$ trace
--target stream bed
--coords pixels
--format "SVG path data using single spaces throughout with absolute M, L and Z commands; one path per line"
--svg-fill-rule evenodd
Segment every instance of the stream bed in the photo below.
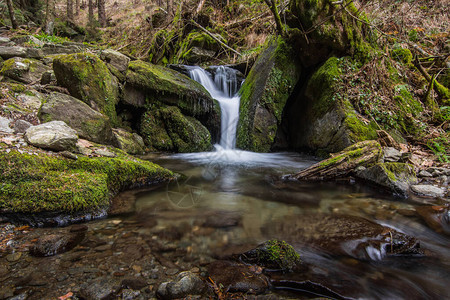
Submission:
M 1 224 L 0 249 L 0 299 L 56 299 L 62 296 L 95 299 L 114 296 L 120 299 L 149 299 L 155 297 L 160 283 L 173 280 L 180 271 L 190 271 L 217 288 L 215 277 L 238 271 L 225 261 L 234 255 L 243 253 L 270 239 L 287 240 L 300 255 L 303 265 L 301 272 L 268 272 L 270 287 L 251 286 L 246 293 L 233 294 L 237 298 L 252 297 L 252 292 L 262 292 L 261 299 L 295 298 L 306 299 L 322 296 L 337 299 L 445 299 L 450 293 L 450 267 L 449 236 L 430 228 L 415 210 L 419 207 L 431 207 L 436 211 L 448 205 L 433 199 L 416 198 L 401 200 L 380 192 L 375 188 L 355 183 L 297 183 L 281 181 L 281 176 L 307 167 L 315 162 L 313 158 L 290 153 L 260 154 L 235 150 L 225 150 L 220 148 L 216 152 L 169 155 L 153 155 L 146 158 L 183 175 L 178 181 L 142 190 L 125 192 L 118 196 L 120 200 L 134 204 L 131 212 L 86 223 L 57 228 L 33 228 L 5 223 Z M 414 237 L 414 245 L 405 245 L 414 250 L 420 244 L 420 252 L 394 253 L 393 243 L 379 243 L 385 228 L 393 228 L 388 233 L 392 239 L 395 234 Z M 233 297 L 232 291 L 223 289 L 221 295 Z M 448 227 L 448 206 L 442 221 Z M 54 246 L 60 243 L 64 249 Z

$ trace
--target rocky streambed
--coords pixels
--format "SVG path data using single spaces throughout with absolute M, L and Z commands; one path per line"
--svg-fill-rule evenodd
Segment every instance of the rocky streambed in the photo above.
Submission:
M 256 154 L 250 162 L 242 151 L 240 162 L 231 163 L 225 154 L 207 159 L 197 154 L 171 157 L 152 157 L 157 163 L 176 171 L 183 171 L 186 176 L 168 185 L 164 184 L 152 190 L 141 190 L 120 194 L 115 201 L 133 203 L 128 213 L 86 223 L 59 228 L 33 228 L 5 223 L 1 224 L 0 249 L 0 299 L 55 299 L 62 296 L 66 299 L 150 299 L 155 297 L 169 299 L 188 297 L 195 298 L 233 298 L 264 299 L 326 297 L 336 299 L 363 298 L 406 298 L 410 299 L 441 298 L 449 293 L 445 280 L 448 276 L 450 257 L 448 251 L 448 225 L 449 207 L 444 200 L 415 198 L 400 200 L 365 186 L 316 183 L 279 182 L 273 179 L 293 169 L 304 168 L 312 163 L 308 158 L 284 154 Z

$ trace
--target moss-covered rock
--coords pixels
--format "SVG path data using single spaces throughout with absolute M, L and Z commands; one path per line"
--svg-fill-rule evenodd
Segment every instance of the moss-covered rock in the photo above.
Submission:
M 50 68 L 39 61 L 34 59 L 27 59 L 17 57 L 11 58 L 3 62 L 0 74 L 14 80 L 27 84 L 40 81 L 42 76 L 46 71 L 50 70 Z
M 301 68 L 296 62 L 294 51 L 281 37 L 276 40 L 271 41 L 265 51 L 260 55 L 241 88 L 240 112 L 237 136 L 237 147 L 243 149 L 259 152 L 266 152 L 270 151 L 274 143 L 277 132 L 281 122 L 283 111 L 287 101 L 293 90 L 300 76 Z
M 212 149 L 211 136 L 207 129 L 197 120 L 192 117 L 183 115 L 178 107 L 170 106 L 147 111 L 143 116 L 141 123 L 141 132 L 145 142 L 152 150 L 183 152 L 197 152 L 208 151 Z
M 300 256 L 293 247 L 284 241 L 278 240 L 269 240 L 254 249 L 241 254 L 239 258 L 243 261 L 247 263 L 254 264 L 267 268 L 272 269 L 279 269 L 285 271 L 291 271 L 297 267 L 301 263 Z
M 100 157 L 96 158 L 80 157 L 76 160 L 42 154 L 38 156 L 14 151 L 8 153 L 0 151 L 0 167 L 2 171 L 0 175 L 0 213 L 17 212 L 32 213 L 54 211 L 68 212 L 89 211 L 108 207 L 111 198 L 122 190 L 168 180 L 173 178 L 173 173 L 153 163 L 133 158 L 117 151 L 118 156 L 114 158 Z
M 81 100 L 93 108 L 109 117 L 113 126 L 117 125 L 116 106 L 118 102 L 119 89 L 117 79 L 112 76 L 105 63 L 95 55 L 88 53 L 76 53 L 78 54 L 63 55 L 57 56 L 53 61 L 53 68 L 59 85 L 67 88 L 71 95 Z
M 220 107 L 216 100 L 212 99 L 210 95 L 202 85 L 182 74 L 173 70 L 160 66 L 154 65 L 140 61 L 131 61 L 126 76 L 126 84 L 124 88 L 124 101 L 129 104 L 139 107 L 162 102 L 164 104 L 177 106 L 183 114 L 193 117 L 197 119 L 208 128 L 213 136 L 218 136 L 220 128 Z
M 372 49 L 367 40 L 374 40 L 374 34 L 367 24 L 368 20 L 364 13 L 356 8 L 352 0 L 345 0 L 341 2 L 329 0 L 296 0 L 290 2 L 290 10 L 293 17 L 288 24 L 293 28 L 290 31 L 291 39 L 296 45 L 296 49 L 302 53 L 302 61 L 305 66 L 311 66 L 319 63 L 331 55 L 353 55 L 362 60 L 368 60 L 371 56 Z M 306 30 L 307 34 L 303 34 Z
M 349 101 L 343 95 L 339 93 L 339 85 L 343 84 L 340 78 L 341 72 L 340 64 L 342 60 L 335 57 L 331 57 L 312 75 L 307 84 L 305 92 L 300 94 L 289 110 L 288 117 L 289 128 L 291 128 L 289 135 L 291 146 L 296 149 L 303 149 L 314 150 L 319 153 L 322 152 L 335 152 L 340 151 L 345 148 L 356 142 L 364 140 L 368 140 L 377 138 L 376 131 L 376 126 L 374 123 L 365 121 L 362 117 L 357 114 Z
M 410 185 L 415 184 L 418 182 L 413 166 L 405 163 L 391 162 L 386 162 L 384 163 L 379 163 L 371 167 L 360 170 L 356 173 L 357 177 L 361 178 L 381 186 L 398 196 L 405 198 L 407 198 Z
M 48 122 L 58 120 L 66 122 L 71 128 L 75 129 L 80 137 L 98 143 L 104 144 L 117 145 L 116 140 L 113 134 L 109 118 L 102 114 L 94 110 L 82 101 L 68 95 L 54 92 L 49 95 L 46 101 L 39 110 L 39 119 L 43 122 Z
M 134 155 L 138 154 L 142 154 L 144 153 L 145 145 L 143 140 L 142 137 L 135 133 L 131 133 L 123 129 L 113 129 L 113 133 L 117 141 L 118 147 L 127 153 L 130 154 Z

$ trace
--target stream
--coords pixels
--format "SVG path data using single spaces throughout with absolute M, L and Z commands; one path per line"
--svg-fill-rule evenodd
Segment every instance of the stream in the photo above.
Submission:
M 140 190 L 128 191 L 117 195 L 115 202 L 133 203 L 128 212 L 82 224 L 76 224 L 61 228 L 35 228 L 1 223 L 0 250 L 0 299 L 57 299 L 62 296 L 69 298 L 74 295 L 82 299 L 105 299 L 114 295 L 121 299 L 149 299 L 155 297 L 160 283 L 173 280 L 180 271 L 190 271 L 209 283 L 214 283 L 215 277 L 211 274 L 232 273 L 240 268 L 226 262 L 234 255 L 244 253 L 271 239 L 286 240 L 300 255 L 302 267 L 291 272 L 266 271 L 271 287 L 261 287 L 262 299 L 306 299 L 320 297 L 335 299 L 446 299 L 450 293 L 450 265 L 449 236 L 435 228 L 430 228 L 418 212 L 423 207 L 440 212 L 441 222 L 448 231 L 449 214 L 447 204 L 439 200 L 420 198 L 400 200 L 373 187 L 345 178 L 341 182 L 319 183 L 282 181 L 283 175 L 297 172 L 318 161 L 313 157 L 294 153 L 255 153 L 234 149 L 239 97 L 234 96 L 238 88 L 225 84 L 233 75 L 219 68 L 215 74 L 221 89 L 210 92 L 223 106 L 229 106 L 227 113 L 222 113 L 222 129 L 221 142 L 212 152 L 180 154 L 150 154 L 144 158 L 183 175 L 177 181 Z M 394 252 L 394 236 L 404 241 L 408 250 L 416 250 L 420 243 L 420 252 Z M 193 78 L 199 81 L 208 79 L 200 68 L 192 68 Z M 237 298 L 248 297 L 261 286 L 254 285 L 245 293 L 235 294 Z M 225 296 L 233 297 L 232 291 L 224 290 Z M 391 236 L 387 243 L 381 236 Z

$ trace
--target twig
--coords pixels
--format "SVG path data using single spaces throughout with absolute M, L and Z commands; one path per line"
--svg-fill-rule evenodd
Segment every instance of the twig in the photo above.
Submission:
M 218 39 L 215 35 L 210 32 L 205 28 L 193 20 L 190 20 L 192 23 L 198 27 L 203 31 L 208 34 L 212 38 L 220 44 L 227 49 L 240 56 L 241 54 L 237 51 L 233 49 Z

